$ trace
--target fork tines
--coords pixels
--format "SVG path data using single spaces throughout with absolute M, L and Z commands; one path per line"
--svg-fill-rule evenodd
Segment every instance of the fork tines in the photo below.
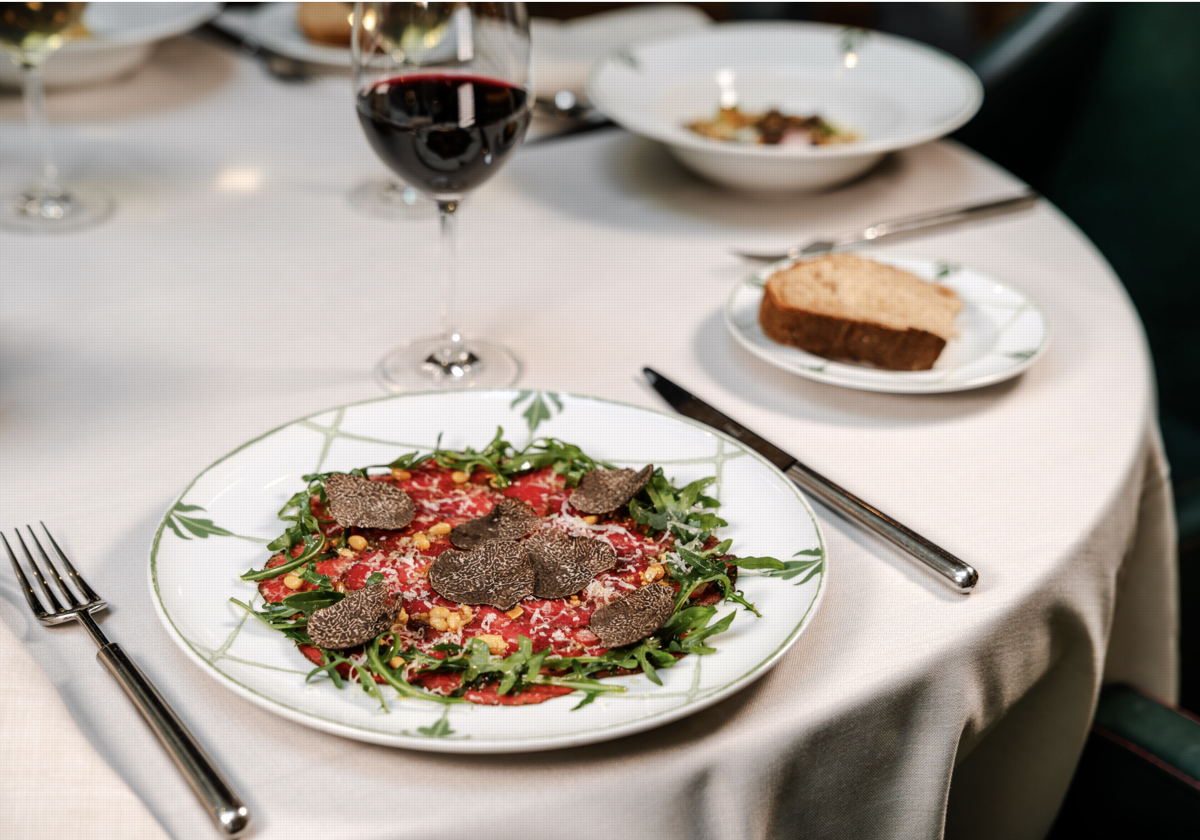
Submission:
M 105 608 L 106 604 L 80 576 L 44 524 L 40 523 L 47 539 L 58 559 L 57 566 L 30 526 L 26 526 L 30 539 L 42 558 L 41 564 L 55 581 L 66 602 L 65 607 L 48 583 L 19 529 L 15 529 L 15 535 L 25 556 L 26 563 L 40 586 L 45 602 L 50 605 L 50 611 L 46 610 L 26 575 L 6 536 L 0 531 L 0 538 L 3 542 L 27 601 L 40 622 L 47 624 L 56 624 L 76 618 L 79 613 L 86 612 L 91 613 Z M 68 585 L 60 570 L 60 566 L 74 585 L 79 594 Z

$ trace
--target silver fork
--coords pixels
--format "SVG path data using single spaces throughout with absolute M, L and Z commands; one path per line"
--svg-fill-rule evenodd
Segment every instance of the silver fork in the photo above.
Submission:
M 109 642 L 91 615 L 108 606 L 76 571 L 44 524 L 40 523 L 60 565 L 83 600 L 67 584 L 62 573 L 43 547 L 30 525 L 26 527 L 48 573 L 55 581 L 67 604 L 63 605 L 48 584 L 19 529 L 15 533 L 28 565 L 51 611 L 46 610 L 26 576 L 6 536 L 0 535 L 28 603 L 40 623 L 54 626 L 74 619 L 82 623 L 100 649 L 97 656 L 112 674 L 141 713 L 186 778 L 219 829 L 229 836 L 236 836 L 250 824 L 249 810 L 182 722 L 144 674 L 117 644 Z

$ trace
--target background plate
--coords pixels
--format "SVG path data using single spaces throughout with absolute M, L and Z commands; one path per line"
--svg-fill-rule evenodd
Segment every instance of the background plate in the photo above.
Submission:
M 157 612 L 173 639 L 201 668 L 232 690 L 268 710 L 314 728 L 373 743 L 445 752 L 500 752 L 551 749 L 611 739 L 658 726 L 704 708 L 746 686 L 774 664 L 810 624 L 824 592 L 826 568 L 823 538 L 811 510 L 796 488 L 773 467 L 732 439 L 686 419 L 642 408 L 575 395 L 533 391 L 504 390 L 401 395 L 335 409 L 293 422 L 249 442 L 205 470 L 185 489 L 158 528 L 150 555 L 149 580 Z M 579 697 L 569 696 L 525 707 L 448 706 L 394 696 L 392 689 L 383 689 L 391 712 L 384 714 L 376 701 L 353 687 L 340 691 L 324 679 L 306 685 L 307 663 L 290 642 L 229 602 L 230 596 L 259 603 L 255 585 L 238 580 L 241 573 L 267 561 L 266 542 L 282 532 L 276 513 L 301 486 L 302 474 L 389 462 L 402 453 L 433 448 L 440 433 L 444 447 L 484 446 L 500 425 L 518 448 L 534 437 L 552 436 L 576 443 L 592 456 L 623 466 L 655 464 L 678 483 L 716 474 L 714 489 L 738 555 L 774 556 L 791 565 L 776 578 L 743 569 L 737 583 L 764 616 L 740 612 L 729 630 L 713 639 L 719 653 L 687 659 L 661 672 L 662 688 L 640 675 L 618 678 L 627 693 L 605 695 L 578 711 L 571 711 Z
M 860 390 L 912 394 L 941 393 L 971 389 L 1000 382 L 1020 374 L 1040 358 L 1050 344 L 1047 320 L 1037 305 L 1022 292 L 968 267 L 939 260 L 881 254 L 871 251 L 867 258 L 908 271 L 928 281 L 941 283 L 955 290 L 965 305 L 954 322 L 960 336 L 949 341 L 931 371 L 887 371 L 863 365 L 833 361 L 773 341 L 764 334 L 757 320 L 764 285 L 772 273 L 795 265 L 796 259 L 775 263 L 753 272 L 735 286 L 726 302 L 725 323 L 736 339 L 750 352 L 781 369 L 809 379 Z

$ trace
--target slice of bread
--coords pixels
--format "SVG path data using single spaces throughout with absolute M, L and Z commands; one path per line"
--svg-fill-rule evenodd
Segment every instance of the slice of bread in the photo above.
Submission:
M 297 9 L 297 23 L 307 40 L 311 42 L 333 46 L 349 47 L 352 35 L 352 21 L 353 9 L 352 4 L 341 2 L 300 2 Z
M 774 341 L 796 347 L 822 357 L 870 363 L 885 370 L 930 370 L 950 338 L 957 336 L 952 323 L 963 305 L 952 289 L 924 281 L 908 272 L 850 254 L 839 253 L 808 260 L 772 275 L 767 282 L 759 312 L 759 321 L 765 334 Z

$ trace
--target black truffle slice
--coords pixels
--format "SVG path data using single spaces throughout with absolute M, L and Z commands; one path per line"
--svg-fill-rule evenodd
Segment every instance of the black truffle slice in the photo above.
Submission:
M 612 568 L 617 560 L 615 553 L 607 543 L 587 537 L 569 536 L 559 530 L 537 533 L 523 544 L 530 556 L 535 570 L 534 595 L 541 598 L 563 598 L 586 587 L 599 572 Z
M 570 498 L 571 506 L 582 513 L 589 514 L 603 514 L 610 513 L 626 503 L 644 487 L 649 480 L 654 470 L 653 465 L 647 465 L 638 472 L 631 469 L 611 470 L 594 470 L 584 476 L 579 486 Z
M 378 528 L 396 530 L 406 527 L 413 519 L 416 506 L 406 492 L 389 484 L 372 481 L 352 475 L 334 473 L 326 480 L 325 491 L 329 501 L 328 512 L 343 527 Z
M 590 628 L 607 647 L 619 647 L 631 644 L 649 635 L 662 626 L 673 613 L 675 595 L 671 587 L 660 583 L 653 583 L 619 598 L 598 609 L 591 617 Z
M 399 614 L 400 604 L 392 597 L 384 583 L 378 583 L 350 594 L 335 604 L 315 611 L 308 617 L 307 630 L 313 644 L 324 648 L 340 650 L 364 644 L 390 628 Z
M 537 513 L 525 502 L 516 498 L 504 497 L 487 514 L 460 524 L 450 531 L 450 541 L 457 548 L 465 550 L 473 549 L 490 539 L 518 540 L 539 527 L 541 520 Z
M 502 610 L 509 610 L 520 600 L 532 594 L 535 574 L 532 562 L 522 544 L 510 540 L 492 539 L 467 552 L 450 549 L 441 553 L 429 567 L 428 580 L 433 590 L 446 599 L 462 604 L 487 604 Z

